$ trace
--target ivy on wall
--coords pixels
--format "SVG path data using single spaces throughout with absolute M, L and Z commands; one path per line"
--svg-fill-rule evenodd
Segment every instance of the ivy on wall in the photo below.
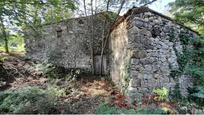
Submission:
M 196 102 L 199 104 L 203 104 L 204 102 L 204 37 L 200 37 L 196 38 L 193 39 L 188 37 L 185 33 L 181 32 L 179 35 L 180 41 L 183 46 L 183 50 L 182 53 L 179 53 L 174 46 L 174 51 L 176 52 L 178 64 L 179 64 L 179 69 L 177 70 L 172 70 L 170 76 L 174 78 L 177 78 L 182 75 L 189 75 L 197 79 L 195 81 L 194 83 L 194 87 L 192 89 L 188 89 L 190 94 L 188 98 L 189 99 L 192 101 Z M 180 93 L 178 90 L 175 98 L 179 98 L 180 99 L 182 98 L 180 94 L 177 93 Z M 175 37 L 172 33 L 172 35 L 170 40 L 173 42 L 175 42 Z M 178 89 L 178 83 L 175 88 L 176 89 Z

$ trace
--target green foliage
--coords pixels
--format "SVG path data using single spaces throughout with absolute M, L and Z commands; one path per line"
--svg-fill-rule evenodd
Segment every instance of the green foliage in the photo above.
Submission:
M 193 48 L 190 47 L 192 43 L 193 39 L 188 38 L 185 33 L 181 32 L 179 35 L 180 41 L 183 46 L 183 50 L 182 52 L 178 52 L 176 48 L 175 47 L 174 45 L 173 47 L 175 52 L 177 56 L 177 61 L 179 65 L 179 69 L 173 70 L 171 70 L 170 76 L 174 78 L 174 79 L 182 75 L 182 74 L 186 74 L 186 72 L 188 73 L 189 63 L 191 62 L 193 55 L 194 57 Z M 171 42 L 175 42 L 176 39 L 174 35 L 174 32 L 171 32 L 170 36 L 170 40 Z
M 8 42 L 9 50 L 9 51 L 14 52 L 25 52 L 24 44 L 25 46 L 24 42 L 24 38 L 21 36 L 17 34 L 15 35 L 13 35 L 8 38 L 9 44 Z
M 121 80 L 122 83 L 121 84 L 123 92 L 125 92 L 127 89 L 129 84 L 130 78 L 130 64 L 131 66 L 130 61 L 130 55 L 127 55 L 127 57 L 124 61 L 124 66 L 121 66 L 122 72 L 121 70 L 120 74 L 122 78 L 121 77 L 122 81 Z
M 195 75 L 193 76 L 197 78 L 201 81 L 198 81 L 202 83 L 204 80 L 204 68 L 196 66 L 191 66 L 191 70 L 188 71 L 190 71 L 192 75 Z
M 176 52 L 177 56 L 177 60 L 179 65 L 179 68 L 180 69 L 171 71 L 171 76 L 175 77 L 174 78 L 181 75 L 186 74 L 190 75 L 196 78 L 197 79 L 195 83 L 194 82 L 195 87 L 194 88 L 190 90 L 190 94 L 189 99 L 191 99 L 193 101 L 198 103 L 203 102 L 204 98 L 202 97 L 204 89 L 200 88 L 198 90 L 198 87 L 203 87 L 204 85 L 204 71 L 203 67 L 204 59 L 204 43 L 202 37 L 198 38 L 192 39 L 187 38 L 185 35 L 181 34 L 178 36 L 181 38 L 180 40 L 183 45 L 183 53 L 179 54 L 181 53 Z M 175 100 L 183 100 L 184 98 L 180 95 L 180 91 L 178 91 L 179 88 L 177 84 L 176 86 L 173 95 Z M 191 49 L 190 46 L 193 46 Z M 197 101 L 198 100 L 200 101 Z
M 163 110 L 159 108 L 147 108 L 149 107 L 145 108 L 141 108 L 136 110 L 132 109 L 130 109 L 120 108 L 115 106 L 111 106 L 107 103 L 102 103 L 97 109 L 97 114 L 163 114 L 167 113 Z
M 190 46 L 183 46 L 183 52 L 182 53 L 178 53 L 177 56 L 178 56 L 177 59 L 179 66 L 179 70 L 182 74 L 186 72 L 186 70 L 188 67 L 188 66 L 192 59 L 193 55 L 193 53 L 192 48 L 186 48 Z
M 204 86 L 197 86 L 195 89 L 195 93 L 190 94 L 192 95 L 192 96 L 204 99 Z
M 39 63 L 41 64 L 36 64 L 35 67 L 35 71 L 39 73 L 41 73 L 45 75 L 50 72 L 54 69 L 56 68 L 51 64 L 43 63 Z
M 53 64 L 45 63 L 38 63 L 40 64 L 36 64 L 35 67 L 35 71 L 39 74 L 45 75 L 47 77 L 51 79 L 55 79 L 62 78 L 67 80 L 68 81 L 72 80 L 76 80 L 76 79 L 81 73 L 80 69 L 68 69 L 61 67 L 54 66 Z
M 8 38 L 9 44 L 8 42 L 8 47 L 10 52 L 25 52 L 24 44 L 24 40 L 23 37 L 17 34 L 15 35 L 10 35 Z M 5 51 L 4 40 L 2 39 L 0 39 L 0 51 Z
M 128 109 L 120 108 L 115 106 L 111 106 L 107 103 L 103 103 L 97 108 L 96 112 L 97 110 L 97 114 L 136 114 L 136 111 L 133 109 Z
M 175 2 L 171 3 L 170 2 L 171 10 L 171 11 L 174 15 L 176 19 L 177 20 L 183 23 L 184 23 L 189 26 L 196 27 L 196 28 L 200 33 L 204 32 L 203 30 L 204 30 L 203 14 L 204 10 L 203 5 L 204 7 L 204 1 L 202 0 L 176 0 Z
M 183 75 L 183 73 L 188 74 L 196 78 L 196 80 L 194 84 L 194 88 L 190 90 L 190 94 L 189 98 L 193 101 L 197 102 L 198 104 L 204 102 L 204 96 L 203 98 L 204 91 L 204 87 L 203 89 L 204 83 L 204 48 L 204 42 L 202 37 L 187 41 L 183 40 L 184 45 L 184 49 L 183 54 L 178 55 L 178 62 L 180 66 L 179 72 L 180 70 Z M 188 48 L 186 47 L 190 47 L 186 45 L 192 45 L 195 47 L 193 48 Z
M 50 95 L 57 97 L 61 97 L 66 96 L 66 94 L 65 89 L 61 88 L 58 88 L 60 87 L 53 85 L 52 85 L 48 86 L 48 88 L 46 89 L 46 93 L 48 93 Z
M 64 95 L 63 91 L 54 87 L 48 88 L 47 90 L 43 90 L 39 88 L 35 87 L 28 87 L 14 91 L 9 91 L 1 92 L 0 95 L 0 110 L 3 114 L 3 112 L 8 113 L 57 113 L 57 109 L 56 105 L 58 104 L 57 101 L 57 97 L 60 96 Z
M 67 19 L 70 17 L 71 17 L 71 11 L 69 10 L 73 10 L 72 11 L 76 9 L 76 6 L 74 1 L 72 0 L 47 0 L 49 1 L 45 4 L 48 4 L 45 6 L 47 11 L 44 13 L 44 17 L 45 23 L 58 22 L 62 20 Z
M 6 56 L 0 56 L 0 62 L 3 62 L 9 58 Z
M 179 35 L 180 40 L 183 45 L 189 45 L 191 41 L 186 35 L 185 33 L 181 32 Z
M 142 108 L 144 109 L 139 109 L 137 110 L 137 114 L 166 114 L 166 113 L 163 109 L 159 108 Z
M 181 100 L 182 99 L 183 101 L 184 98 L 181 94 L 179 86 L 179 82 L 178 84 L 177 82 L 174 88 L 169 94 L 170 94 L 169 97 L 172 102 L 175 101 L 177 102 Z
M 0 31 L 0 43 L 0 50 L 4 50 L 7 52 L 11 51 L 8 49 L 10 48 L 12 52 L 13 51 L 24 51 L 24 48 L 23 39 L 18 36 L 16 37 L 10 35 L 14 33 L 22 34 L 22 30 L 26 28 L 32 29 L 35 33 L 38 33 L 36 35 L 40 35 L 39 32 L 40 33 L 42 24 L 54 22 L 58 22 L 64 19 L 70 18 L 71 14 L 71 10 L 72 11 L 76 9 L 76 1 L 72 0 L 30 0 L 32 1 L 24 0 L 14 0 L 16 1 L 10 0 L 1 0 L 0 3 L 0 29 L 3 31 Z M 17 43 L 13 43 L 13 41 L 17 41 Z
M 159 98 L 158 96 L 159 101 L 164 101 L 168 100 L 169 92 L 167 88 L 163 87 L 160 89 L 154 89 L 153 92 L 154 93 L 159 96 Z
M 171 77 L 175 79 L 176 78 L 182 74 L 182 70 L 181 72 L 178 68 L 177 70 L 171 70 L 170 75 Z
M 112 22 L 114 22 L 116 20 L 117 16 L 117 14 L 112 12 L 103 12 L 102 16 L 104 16 L 99 18 L 104 18 L 105 17 L 107 19 Z M 104 20 L 106 19 L 102 19 Z
M 203 84 L 201 85 L 202 84 L 199 84 L 195 85 L 196 86 L 192 89 L 189 89 L 189 93 L 190 93 L 189 97 L 189 101 L 194 103 L 200 106 L 204 106 L 204 85 Z

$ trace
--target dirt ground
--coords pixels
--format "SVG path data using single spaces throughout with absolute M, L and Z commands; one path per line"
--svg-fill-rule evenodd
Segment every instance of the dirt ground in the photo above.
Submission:
M 50 79 L 50 78 L 46 76 L 34 66 L 38 62 L 35 62 L 28 60 L 21 55 L 14 54 L 10 55 L 4 53 L 0 53 L 0 91 L 13 90 L 17 90 L 26 87 L 31 86 L 38 87 L 42 89 L 46 89 L 50 87 L 50 85 L 55 85 L 60 88 L 65 89 L 66 95 L 59 98 L 60 106 L 60 113 L 79 114 L 97 114 L 96 110 L 102 102 L 108 102 L 111 104 L 116 105 L 122 108 L 129 108 L 129 106 L 126 102 L 126 97 L 119 92 L 119 91 L 107 77 L 81 75 L 77 77 L 73 81 L 68 81 L 64 78 L 54 78 Z M 159 103 L 164 105 L 160 105 L 158 106 L 169 108 L 173 108 L 172 110 L 177 109 L 172 104 L 166 103 Z M 146 106 L 145 103 L 142 105 Z
M 69 109 L 70 113 L 82 113 L 87 114 L 96 113 L 96 109 L 103 101 L 108 100 L 111 96 L 111 94 L 117 90 L 110 82 L 103 77 L 95 76 L 81 76 L 77 79 L 71 82 L 65 81 L 67 80 L 61 79 L 51 80 L 44 76 L 42 74 L 35 70 L 33 66 L 34 62 L 25 59 L 21 56 L 12 55 L 8 55 L 3 53 L 0 53 L 0 57 L 5 57 L 5 59 L 0 61 L 0 68 L 2 72 L 0 73 L 1 75 L 0 80 L 3 81 L 0 85 L 0 91 L 11 90 L 15 90 L 20 89 L 24 87 L 31 86 L 36 86 L 42 88 L 47 88 L 54 81 L 56 85 L 67 89 L 67 95 L 63 97 L 60 97 L 60 102 L 65 104 L 63 105 L 67 105 L 67 109 Z M 66 110 L 61 109 L 61 113 L 64 113 Z

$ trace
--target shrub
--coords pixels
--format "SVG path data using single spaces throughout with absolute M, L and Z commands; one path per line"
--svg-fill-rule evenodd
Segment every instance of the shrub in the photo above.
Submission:
M 189 98 L 196 103 L 201 106 L 204 106 L 204 86 L 200 84 L 198 85 L 197 85 L 192 89 L 190 90 L 190 94 Z
M 43 90 L 36 87 L 28 87 L 14 91 L 7 91 L 0 93 L 0 111 L 3 113 L 59 113 L 57 106 L 58 102 L 57 101 L 57 96 L 60 96 L 62 92 L 60 90 L 58 93 L 58 90 L 54 88 L 51 88 L 47 90 Z
M 107 103 L 102 103 L 97 109 L 97 113 L 100 114 L 134 114 L 137 112 L 133 109 L 128 109 L 120 108 L 115 106 L 111 106 Z
M 0 56 L 0 62 L 3 62 L 9 58 L 6 56 Z
M 158 96 L 158 100 L 160 101 L 164 101 L 168 100 L 168 98 L 169 92 L 167 88 L 164 87 L 160 89 L 154 89 L 153 92 L 154 93 Z
M 192 63 L 189 70 L 189 74 L 190 72 L 192 76 L 196 77 L 197 80 L 196 80 L 194 84 L 194 88 L 190 90 L 190 99 L 200 105 L 203 105 L 204 99 L 204 68 L 203 70 L 204 64 L 204 41 L 202 37 L 200 38 L 198 38 L 193 41 L 194 48 L 193 53 Z
M 50 72 L 54 70 L 55 68 L 52 64 L 42 63 L 43 64 L 39 63 L 41 64 L 36 64 L 35 66 L 35 70 L 37 73 L 41 73 L 41 74 L 45 75 Z
M 63 67 L 61 67 L 55 66 L 51 64 L 44 63 L 42 64 L 37 64 L 35 65 L 35 69 L 37 72 L 38 73 L 42 74 L 51 79 L 61 78 L 65 79 L 69 81 L 74 80 L 81 74 L 81 71 L 78 69 L 67 69 Z
M 166 112 L 160 108 L 142 108 L 144 109 L 139 109 L 137 110 L 137 114 L 166 114 Z
M 60 88 L 57 86 L 53 85 L 49 85 L 46 91 L 48 94 L 56 97 L 61 97 L 66 95 L 66 92 L 64 88 Z
M 100 114 L 165 114 L 166 112 L 160 108 L 149 108 L 151 107 L 142 108 L 136 109 L 138 110 L 133 109 L 129 108 L 131 109 L 120 108 L 116 106 L 112 106 L 107 103 L 102 103 L 99 107 L 98 109 L 97 107 L 97 113 Z

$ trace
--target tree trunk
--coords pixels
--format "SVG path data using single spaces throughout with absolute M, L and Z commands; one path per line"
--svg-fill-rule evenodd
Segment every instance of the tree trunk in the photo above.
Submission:
M 109 29 L 109 30 L 105 37 L 105 41 L 103 43 L 101 51 L 101 62 L 103 61 L 103 57 L 104 51 L 106 46 L 111 33 L 111 29 Z M 126 0 L 123 0 L 121 3 L 119 10 L 118 8 L 117 16 L 114 21 L 110 28 L 114 25 L 118 18 L 121 11 L 123 7 L 123 5 L 124 5 Z M 108 12 L 109 6 L 110 1 L 108 1 L 107 6 L 106 10 L 107 9 Z M 101 68 L 102 68 L 102 64 L 101 63 Z M 102 72 L 101 73 L 102 75 Z
M 94 13 L 93 8 L 93 0 L 91 0 L 91 17 L 90 15 L 91 19 L 91 49 L 92 63 L 92 74 L 96 73 L 95 72 L 94 63 L 95 62 L 94 55 L 94 45 L 93 47 L 94 43 L 94 26 L 93 22 L 94 24 L 93 17 L 94 14 L 93 11 Z
M 87 16 L 87 12 L 86 5 L 86 0 L 83 0 L 84 6 L 84 10 L 85 16 Z
M 104 36 L 106 35 L 105 31 L 107 23 L 107 18 L 105 18 L 105 20 L 103 24 L 103 30 L 102 43 L 102 49 L 104 46 L 104 39 L 105 37 Z M 101 60 L 100 67 L 100 74 L 102 77 L 103 72 L 102 74 L 103 70 L 103 55 L 101 55 L 101 57 L 100 62 Z M 108 13 L 109 9 L 110 0 L 107 1 L 106 11 L 107 11 Z
M 1 26 L 2 34 L 4 38 L 5 46 L 4 46 L 6 54 L 7 53 L 9 53 L 8 41 L 8 37 L 6 31 L 6 29 L 3 23 L 3 20 L 0 16 Z

